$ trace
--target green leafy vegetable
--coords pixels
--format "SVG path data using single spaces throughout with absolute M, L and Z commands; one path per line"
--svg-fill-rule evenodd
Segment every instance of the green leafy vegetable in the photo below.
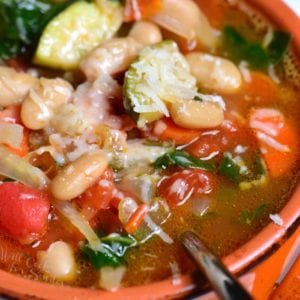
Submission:
M 225 26 L 223 33 L 225 47 L 231 59 L 235 60 L 238 62 L 244 60 L 248 62 L 252 68 L 262 69 L 266 68 L 270 64 L 275 64 L 279 63 L 286 51 L 291 40 L 290 34 L 282 31 L 275 31 L 271 42 L 265 50 L 259 43 L 253 43 L 244 38 L 236 29 L 230 26 Z
M 225 154 L 224 152 L 224 156 L 219 168 L 219 173 L 236 183 L 238 183 L 241 181 L 242 177 L 240 171 L 241 169 L 239 165 L 234 161 L 231 154 L 226 152 Z
M 244 224 L 249 225 L 260 218 L 262 215 L 265 212 L 269 205 L 267 203 L 263 203 L 259 205 L 253 210 L 246 210 L 241 212 L 240 215 L 240 219 L 239 217 L 240 222 Z
M 8 59 L 13 56 L 15 56 L 25 51 L 29 47 L 35 45 L 43 29 L 51 19 L 75 0 L 71 0 L 61 3 L 54 3 L 50 1 L 42 0 L 0 0 L 0 16 L 1 20 L 0 31 L 0 58 L 4 59 Z
M 255 155 L 250 164 L 248 160 L 248 165 L 246 166 L 245 162 L 241 158 L 237 159 L 233 157 L 231 153 L 225 151 L 223 159 L 218 169 L 219 173 L 235 183 L 239 184 L 241 189 L 245 190 L 250 188 L 254 186 L 260 186 L 266 182 L 266 169 L 263 161 L 260 155 Z M 243 165 L 245 168 L 245 170 L 242 169 Z
M 155 168 L 161 169 L 165 169 L 171 166 L 175 165 L 186 168 L 197 168 L 210 171 L 214 171 L 215 170 L 215 166 L 211 163 L 205 162 L 198 159 L 181 150 L 174 150 L 176 151 L 169 152 L 158 158 L 153 164 Z
M 81 248 L 81 251 L 84 253 L 91 263 L 97 270 L 105 266 L 116 267 L 125 263 L 124 259 L 124 255 L 129 246 L 133 246 L 136 242 L 134 238 L 130 235 L 126 235 L 122 236 L 117 234 L 112 234 L 101 238 L 102 248 L 98 250 L 93 249 L 88 243 L 84 244 Z

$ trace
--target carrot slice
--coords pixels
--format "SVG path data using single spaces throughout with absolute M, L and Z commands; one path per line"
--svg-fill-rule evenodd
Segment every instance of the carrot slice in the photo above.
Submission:
M 251 81 L 244 84 L 243 92 L 249 97 L 260 103 L 268 104 L 273 102 L 279 94 L 279 89 L 275 82 L 271 80 L 268 76 L 262 73 L 253 71 L 251 73 Z
M 137 20 L 144 19 L 148 18 L 152 16 L 162 9 L 162 1 L 160 0 L 151 0 L 153 1 L 145 0 L 127 0 L 125 5 L 124 14 L 124 20 L 125 22 L 129 22 Z
M 199 130 L 187 129 L 181 127 L 177 125 L 169 118 L 165 118 L 155 122 L 152 133 L 160 139 L 160 140 L 165 141 L 174 141 L 176 145 L 179 145 L 186 144 L 197 138 L 201 133 Z
M 149 206 L 145 204 L 143 204 L 139 206 L 130 218 L 128 222 L 125 227 L 126 232 L 130 234 L 134 233 L 138 228 L 142 222 L 145 216 L 149 209 Z
M 269 173 L 272 177 L 278 177 L 283 175 L 288 171 L 289 171 L 295 162 L 298 150 L 298 137 L 296 129 L 288 122 L 280 112 L 274 109 L 266 109 L 262 108 L 253 110 L 250 116 L 250 126 L 254 131 L 261 149 L 261 151 L 268 169 Z

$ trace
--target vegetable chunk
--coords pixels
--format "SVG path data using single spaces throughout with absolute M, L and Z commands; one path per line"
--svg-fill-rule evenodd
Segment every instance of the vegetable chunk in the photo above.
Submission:
M 25 186 L 18 183 L 8 182 L 0 185 L 0 228 L 11 237 L 25 243 L 32 242 L 33 239 L 45 233 L 47 227 L 48 215 L 50 207 L 49 198 L 45 192 Z
M 169 112 L 167 106 L 167 102 L 174 102 L 192 98 L 196 92 L 196 79 L 190 74 L 190 70 L 188 64 L 183 56 L 179 51 L 176 43 L 172 41 L 164 41 L 164 42 L 144 48 L 136 60 L 131 66 L 125 76 L 124 93 L 125 96 L 124 105 L 126 109 L 137 121 L 138 127 L 142 127 L 148 123 L 159 119 L 164 115 L 169 117 Z
M 70 6 L 50 22 L 45 29 L 41 37 L 34 59 L 35 63 L 45 66 L 64 69 L 74 69 L 78 66 L 81 59 L 104 39 L 112 37 L 119 28 L 122 20 L 114 17 L 109 13 L 106 15 L 104 10 L 100 10 L 95 4 L 79 1 Z M 115 6 L 115 12 L 120 13 L 118 4 L 112 2 L 111 5 Z

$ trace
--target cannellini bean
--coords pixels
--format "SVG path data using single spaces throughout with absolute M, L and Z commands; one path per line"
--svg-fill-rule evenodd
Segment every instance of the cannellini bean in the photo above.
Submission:
M 39 251 L 37 254 L 37 258 L 40 269 L 46 274 L 51 277 L 63 281 L 71 281 L 75 279 L 77 266 L 76 266 L 74 254 L 72 248 L 66 243 L 62 241 L 58 241 L 51 244 L 49 248 L 45 251 Z
M 144 45 L 148 45 L 157 43 L 161 41 L 162 41 L 162 35 L 160 30 L 158 26 L 153 23 L 146 21 L 136 21 L 129 33 L 129 36 L 133 38 L 140 43 Z
M 163 10 L 161 11 L 152 18 L 153 21 L 162 27 L 176 34 L 189 40 L 195 39 L 199 42 L 204 46 L 210 49 L 215 48 L 217 41 L 217 36 L 207 19 L 196 3 L 192 0 L 163 0 Z
M 192 75 L 196 77 L 197 81 L 200 86 L 213 91 L 223 93 L 234 93 L 241 87 L 242 83 L 242 76 L 238 68 L 230 60 L 208 54 L 196 52 L 186 55 L 186 58 L 190 66 L 191 71 Z
M 89 126 L 89 122 L 84 117 L 78 107 L 71 103 L 67 103 L 62 105 L 57 113 L 53 117 L 50 121 L 50 125 L 55 131 L 64 135 L 71 136 L 75 136 L 83 134 L 87 130 Z
M 65 201 L 70 200 L 78 196 L 84 192 L 88 188 L 94 184 L 104 171 L 108 164 L 108 160 L 106 156 L 100 152 L 93 152 L 84 154 L 76 160 L 64 168 L 53 180 L 50 185 L 50 189 L 54 197 L 59 200 Z
M 49 124 L 50 120 L 61 105 L 69 101 L 73 92 L 73 88 L 68 82 L 64 80 L 59 78 L 55 79 L 51 79 L 41 78 L 38 84 L 31 89 L 29 95 L 27 96 L 22 104 L 21 111 L 21 118 L 24 125 L 30 129 L 35 130 L 43 129 Z
M 194 129 L 209 128 L 214 127 L 219 125 L 223 122 L 224 118 L 224 114 L 222 108 L 217 104 L 207 101 L 205 102 L 190 100 L 170 104 L 170 113 L 172 118 L 176 124 L 182 127 L 187 128 Z
M 28 74 L 21 72 L 17 72 L 12 68 L 7 67 L 3 66 L 0 66 L 0 106 L 5 107 L 15 104 L 21 103 L 28 93 L 31 88 L 38 82 L 38 79 Z
M 89 80 L 94 80 L 102 74 L 107 74 L 112 75 L 123 71 L 127 69 L 130 64 L 136 57 L 138 53 L 142 48 L 143 46 L 134 39 L 130 37 L 124 38 L 116 38 L 108 40 L 100 44 L 100 46 L 96 48 L 83 59 L 80 65 L 80 68 L 84 73 Z

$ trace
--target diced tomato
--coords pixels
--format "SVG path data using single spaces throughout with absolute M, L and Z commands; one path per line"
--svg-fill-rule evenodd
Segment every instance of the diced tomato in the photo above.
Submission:
M 42 235 L 46 232 L 48 220 L 48 215 L 50 208 L 50 202 L 47 193 L 15 182 L 8 182 L 0 185 L 0 229 L 12 238 L 16 239 L 23 243 L 31 242 L 33 239 Z
M 172 205 L 180 205 L 184 203 L 191 196 L 195 194 L 208 194 L 212 192 L 215 185 L 214 178 L 212 174 L 202 170 L 196 169 L 190 169 L 181 171 L 175 173 L 170 176 L 166 177 L 159 183 L 158 190 L 158 194 L 162 196 Z
M 109 208 L 110 204 L 115 192 L 114 175 L 112 169 L 107 169 L 101 176 L 97 182 L 91 187 L 84 192 L 77 200 L 79 204 L 82 208 L 88 208 L 96 210 L 105 209 Z
M 179 145 L 186 144 L 197 138 L 201 133 L 202 132 L 198 130 L 188 129 L 183 128 L 175 124 L 171 119 L 172 118 L 164 118 L 160 120 L 155 122 L 153 128 L 152 133 L 156 136 L 161 140 L 166 141 L 174 141 L 176 145 Z
M 225 151 L 233 151 L 235 147 L 239 145 L 252 147 L 257 145 L 254 137 L 249 129 L 245 126 L 237 124 L 234 120 L 226 119 L 221 126 L 215 129 L 202 132 L 198 139 L 184 150 L 188 152 L 192 155 L 199 158 L 206 158 L 221 157 Z
M 250 117 L 250 127 L 254 130 L 270 175 L 276 177 L 283 175 L 292 167 L 296 159 L 298 148 L 298 136 L 295 129 L 284 117 L 278 110 L 261 108 L 252 110 Z
M 162 0 L 150 0 L 152 1 L 146 0 L 126 0 L 126 2 L 124 12 L 124 20 L 125 22 L 129 22 L 137 20 L 144 19 L 148 18 L 154 15 L 159 11 L 162 9 Z

